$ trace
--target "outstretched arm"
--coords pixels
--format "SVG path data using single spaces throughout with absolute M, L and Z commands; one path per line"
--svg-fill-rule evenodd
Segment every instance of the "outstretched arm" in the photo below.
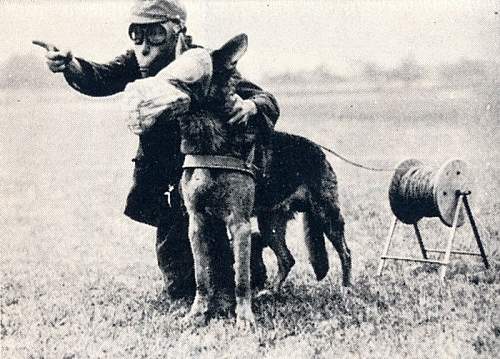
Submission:
M 70 67 L 63 72 L 66 80 L 71 87 L 84 94 L 91 96 L 108 96 L 123 91 L 126 85 L 140 77 L 135 57 L 133 51 L 129 51 L 125 54 L 117 57 L 108 63 L 104 64 L 100 64 L 92 62 L 79 58 L 75 58 L 79 65 L 79 68 L 74 67 Z
M 109 63 L 103 64 L 94 63 L 77 57 L 73 57 L 71 51 L 62 50 L 52 44 L 41 41 L 33 41 L 33 44 L 41 47 L 46 50 L 47 65 L 52 72 L 57 73 L 62 72 L 68 84 L 76 90 L 84 94 L 91 96 L 108 96 L 123 91 L 127 83 L 135 80 L 140 77 L 137 62 L 133 51 L 129 51 L 125 54 L 117 57 Z

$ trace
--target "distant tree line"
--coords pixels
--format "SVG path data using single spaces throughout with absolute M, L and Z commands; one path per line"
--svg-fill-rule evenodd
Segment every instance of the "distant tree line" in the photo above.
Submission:
M 418 64 L 414 57 L 408 56 L 401 61 L 396 67 L 387 69 L 374 62 L 368 62 L 363 65 L 358 74 L 349 76 L 340 75 L 329 69 L 328 65 L 320 64 L 311 70 L 295 71 L 287 71 L 275 74 L 265 75 L 261 82 L 276 84 L 311 84 L 326 85 L 352 81 L 362 81 L 380 84 L 387 82 L 402 82 L 409 85 L 422 80 L 431 80 L 444 83 L 463 82 L 470 83 L 488 81 L 500 81 L 500 63 L 477 60 L 463 59 L 454 63 L 443 64 L 438 66 L 425 66 Z M 44 62 L 39 57 L 32 54 L 17 55 L 10 56 L 4 63 L 0 63 L 0 88 L 8 88 L 12 89 L 23 88 L 42 88 L 61 87 L 62 79 L 58 76 L 54 76 L 48 71 Z
M 454 63 L 443 64 L 436 66 L 425 66 L 418 64 L 414 57 L 408 56 L 401 61 L 396 67 L 387 69 L 374 62 L 368 62 L 363 65 L 359 73 L 351 76 L 342 76 L 330 71 L 326 65 L 321 65 L 310 71 L 298 71 L 294 72 L 288 71 L 276 74 L 266 75 L 263 82 L 273 83 L 277 84 L 282 83 L 295 83 L 299 84 L 304 83 L 333 84 L 341 82 L 356 81 L 363 81 L 381 84 L 385 82 L 401 82 L 406 84 L 410 84 L 424 80 L 428 80 L 445 83 L 455 82 L 466 82 L 471 83 L 487 81 L 500 81 L 500 63 L 478 60 L 462 59 Z
M 366 80 L 375 82 L 384 81 L 400 81 L 408 83 L 414 82 L 422 79 L 428 77 L 429 73 L 428 69 L 425 68 L 417 63 L 414 58 L 410 56 L 411 57 L 404 58 L 399 65 L 392 69 L 385 69 L 373 62 L 366 63 L 362 71 L 361 77 Z
M 295 83 L 299 84 L 304 83 L 317 83 L 319 84 L 334 83 L 346 81 L 345 77 L 338 75 L 330 71 L 326 65 L 321 64 L 312 70 L 308 71 L 286 71 L 281 73 L 270 75 L 266 75 L 263 82 L 284 83 Z

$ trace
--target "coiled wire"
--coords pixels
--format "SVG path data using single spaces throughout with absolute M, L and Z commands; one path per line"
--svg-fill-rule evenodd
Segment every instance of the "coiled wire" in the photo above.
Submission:
M 389 196 L 391 208 L 398 219 L 407 224 L 412 224 L 424 217 L 435 217 L 439 216 L 439 211 L 434 196 L 434 191 L 436 175 L 435 171 L 431 168 L 423 165 L 420 161 L 414 160 L 409 160 L 398 167 L 392 181 L 389 191 Z

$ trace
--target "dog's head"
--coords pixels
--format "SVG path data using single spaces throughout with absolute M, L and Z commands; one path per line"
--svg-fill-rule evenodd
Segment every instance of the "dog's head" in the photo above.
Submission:
M 240 126 L 230 126 L 227 122 L 234 107 L 235 101 L 236 87 L 241 78 L 236 68 L 238 62 L 247 50 L 248 40 L 244 33 L 231 39 L 220 48 L 211 52 L 212 68 L 212 75 L 206 96 L 195 111 L 181 118 L 180 124 L 182 141 L 181 142 L 181 151 L 186 154 L 230 154 L 237 155 L 245 152 L 248 141 L 245 136 L 246 130 Z

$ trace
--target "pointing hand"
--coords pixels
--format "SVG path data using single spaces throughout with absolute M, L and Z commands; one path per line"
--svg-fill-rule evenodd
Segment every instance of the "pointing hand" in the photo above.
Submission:
M 55 73 L 65 71 L 69 66 L 73 58 L 71 51 L 67 50 L 61 50 L 52 44 L 41 41 L 35 40 L 32 43 L 43 48 L 47 51 L 46 56 L 47 60 L 47 64 L 50 70 Z

